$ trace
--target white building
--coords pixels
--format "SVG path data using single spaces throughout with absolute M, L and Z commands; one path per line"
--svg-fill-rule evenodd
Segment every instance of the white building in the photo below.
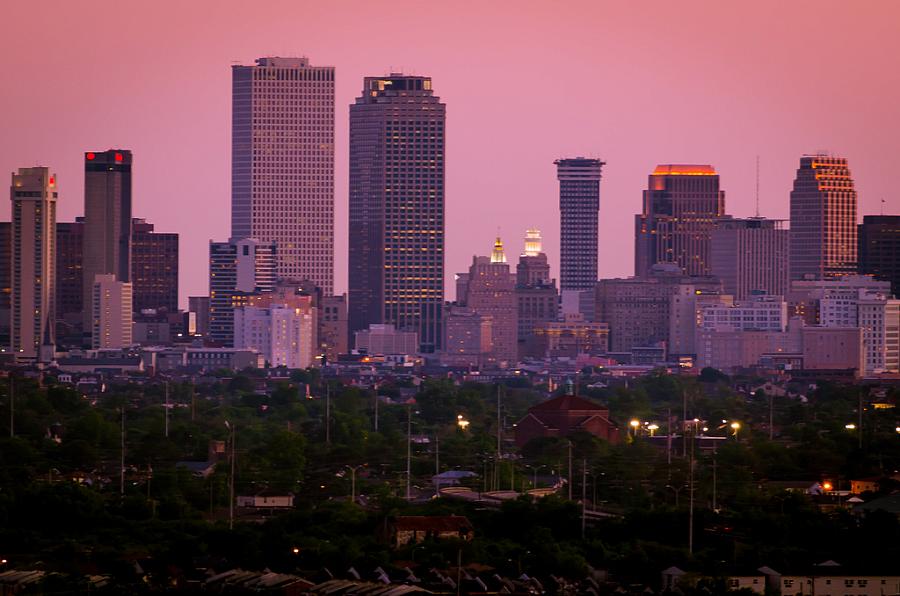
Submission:
M 117 281 L 115 274 L 100 274 L 95 275 L 92 300 L 92 349 L 117 349 L 129 346 L 133 343 L 132 329 L 133 323 L 132 300 L 132 283 Z
M 268 307 L 250 306 L 236 308 L 234 312 L 234 348 L 249 348 L 257 350 L 263 355 L 269 366 L 274 367 L 282 366 L 293 369 L 306 368 L 314 365 L 315 330 L 316 324 L 314 308 L 293 308 L 283 305 L 273 305 Z
M 417 333 L 413 331 L 400 331 L 390 324 L 371 324 L 369 328 L 355 333 L 355 345 L 357 350 L 364 351 L 371 355 L 405 354 L 410 355 L 418 353 L 419 342 Z
M 699 324 L 700 328 L 710 330 L 745 330 L 782 332 L 786 329 L 788 318 L 788 310 L 787 305 L 782 296 L 760 295 L 752 295 L 749 299 L 734 305 L 713 305 L 702 308 Z

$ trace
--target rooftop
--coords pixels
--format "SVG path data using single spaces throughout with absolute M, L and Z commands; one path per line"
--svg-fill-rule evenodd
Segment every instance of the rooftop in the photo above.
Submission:
M 718 175 L 713 166 L 702 164 L 661 164 L 656 166 L 655 170 L 651 174 L 655 176 L 662 175 L 675 175 L 698 176 L 714 176 Z

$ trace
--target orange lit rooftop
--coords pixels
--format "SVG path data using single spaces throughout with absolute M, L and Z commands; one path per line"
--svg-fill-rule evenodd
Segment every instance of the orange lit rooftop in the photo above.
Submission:
M 675 175 L 698 176 L 714 176 L 718 174 L 711 165 L 683 164 L 661 164 L 656 167 L 651 175 Z

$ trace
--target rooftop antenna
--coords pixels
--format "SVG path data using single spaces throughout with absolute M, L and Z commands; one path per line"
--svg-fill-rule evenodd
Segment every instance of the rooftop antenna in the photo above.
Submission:
M 760 159 L 758 154 L 756 157 L 756 217 L 759 218 L 760 216 L 760 195 L 759 191 L 760 187 L 759 173 L 760 169 Z
M 884 211 L 885 199 L 883 198 L 881 198 L 880 213 L 880 215 L 884 216 Z

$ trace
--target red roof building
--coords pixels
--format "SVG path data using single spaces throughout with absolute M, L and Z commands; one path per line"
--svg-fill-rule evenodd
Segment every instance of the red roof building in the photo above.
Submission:
M 571 395 L 563 395 L 541 403 L 531 408 L 525 417 L 516 424 L 515 439 L 517 445 L 520 449 L 530 440 L 541 437 L 566 437 L 577 432 L 586 432 L 612 443 L 619 443 L 619 428 L 609 419 L 609 410 L 589 400 Z

